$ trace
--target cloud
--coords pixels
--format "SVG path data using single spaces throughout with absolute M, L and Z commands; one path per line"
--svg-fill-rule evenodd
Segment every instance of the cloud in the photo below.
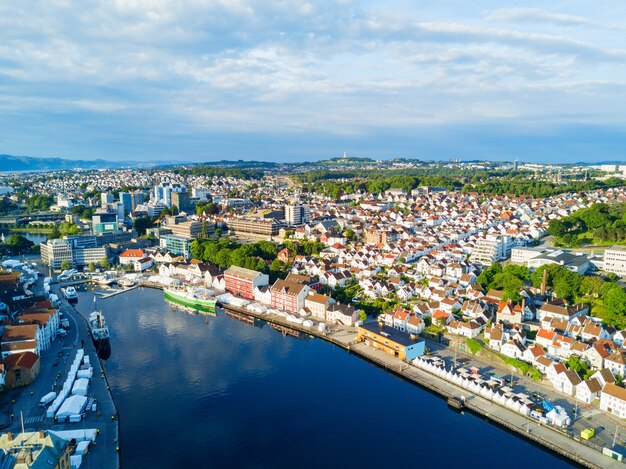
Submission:
M 0 110 L 0 124 L 21 153 L 29 153 L 30 122 L 38 121 L 38 129 L 62 127 L 61 135 L 76 127 L 94 150 L 103 142 L 143 141 L 152 151 L 161 138 L 186 136 L 189 142 L 204 142 L 204 135 L 220 133 L 236 138 L 238 131 L 246 135 L 313 134 L 358 139 L 370 135 L 399 131 L 409 134 L 429 126 L 485 125 L 507 121 L 513 125 L 531 121 L 552 126 L 562 123 L 626 126 L 626 116 L 618 110 L 625 105 L 626 47 L 618 40 L 622 27 L 614 22 L 622 8 L 618 1 L 606 1 L 604 10 L 613 12 L 610 22 L 591 16 L 584 5 L 559 14 L 545 11 L 538 2 L 529 1 L 527 7 L 487 10 L 456 0 L 449 2 L 400 3 L 385 7 L 373 2 L 330 0 L 314 2 L 195 0 L 156 0 L 60 2 L 0 3 Z M 58 141 L 58 148 L 68 149 L 66 143 Z M 55 145 L 54 137 L 41 139 Z
M 537 8 L 502 8 L 489 13 L 486 17 L 486 21 L 513 22 L 544 23 L 562 26 L 582 26 L 600 29 L 617 30 L 624 31 L 624 27 L 611 24 L 605 24 L 591 20 L 585 17 L 571 14 L 553 13 Z

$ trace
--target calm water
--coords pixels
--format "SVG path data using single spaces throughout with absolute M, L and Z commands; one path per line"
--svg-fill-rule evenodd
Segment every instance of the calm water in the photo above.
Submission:
M 47 239 L 47 234 L 37 233 L 19 232 L 21 233 L 15 233 L 23 236 L 33 242 L 35 245 L 39 245 L 41 243 L 45 243 Z M 0 234 L 4 234 L 5 238 L 8 238 L 11 234 L 9 230 L 0 230 Z
M 121 455 L 123 468 L 200 468 L 387 467 L 491 467 L 504 465 L 508 468 L 570 467 L 568 463 L 474 416 L 458 414 L 448 409 L 444 401 L 375 367 L 321 340 L 303 340 L 283 336 L 268 326 L 254 327 L 224 316 L 212 317 L 195 316 L 174 308 L 164 301 L 160 291 L 139 289 L 99 302 L 112 330 L 112 355 L 107 364 L 111 385 L 121 416 Z M 81 293 L 78 307 L 87 312 L 92 300 L 92 293 Z

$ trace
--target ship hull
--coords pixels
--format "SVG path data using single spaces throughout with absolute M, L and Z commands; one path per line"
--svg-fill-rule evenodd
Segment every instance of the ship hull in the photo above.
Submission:
M 186 296 L 170 290 L 164 290 L 165 298 L 176 303 L 196 308 L 197 307 L 207 308 L 213 310 L 214 310 L 216 306 L 216 300 L 212 299 L 208 300 L 196 298 L 190 298 Z
M 98 357 L 103 360 L 107 360 L 111 355 L 111 347 L 109 338 L 103 339 L 97 339 L 92 336 L 92 341 L 96 350 Z

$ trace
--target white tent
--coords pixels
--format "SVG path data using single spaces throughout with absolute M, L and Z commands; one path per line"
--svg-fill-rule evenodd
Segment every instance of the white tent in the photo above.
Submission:
M 76 415 L 80 415 L 83 410 L 85 406 L 87 401 L 87 397 L 80 395 L 74 395 L 67 398 L 63 403 L 59 409 L 56 415 L 59 420 L 64 421 L 71 416 Z
M 93 370 L 90 366 L 89 368 L 80 370 L 77 373 L 77 378 L 86 378 L 88 379 L 92 377 L 93 375 Z
M 76 380 L 73 386 L 72 391 L 72 395 L 79 395 L 86 396 L 89 384 L 89 379 L 85 378 L 81 378 Z

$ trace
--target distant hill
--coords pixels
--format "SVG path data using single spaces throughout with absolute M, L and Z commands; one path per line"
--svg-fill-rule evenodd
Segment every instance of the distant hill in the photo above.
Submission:
M 90 169 L 115 168 L 124 167 L 153 166 L 159 163 L 148 164 L 144 162 L 137 162 L 131 161 L 117 162 L 100 159 L 90 160 L 74 160 L 59 158 L 45 158 L 25 156 L 17 156 L 4 154 L 0 154 L 0 171 L 32 171 L 55 170 Z

